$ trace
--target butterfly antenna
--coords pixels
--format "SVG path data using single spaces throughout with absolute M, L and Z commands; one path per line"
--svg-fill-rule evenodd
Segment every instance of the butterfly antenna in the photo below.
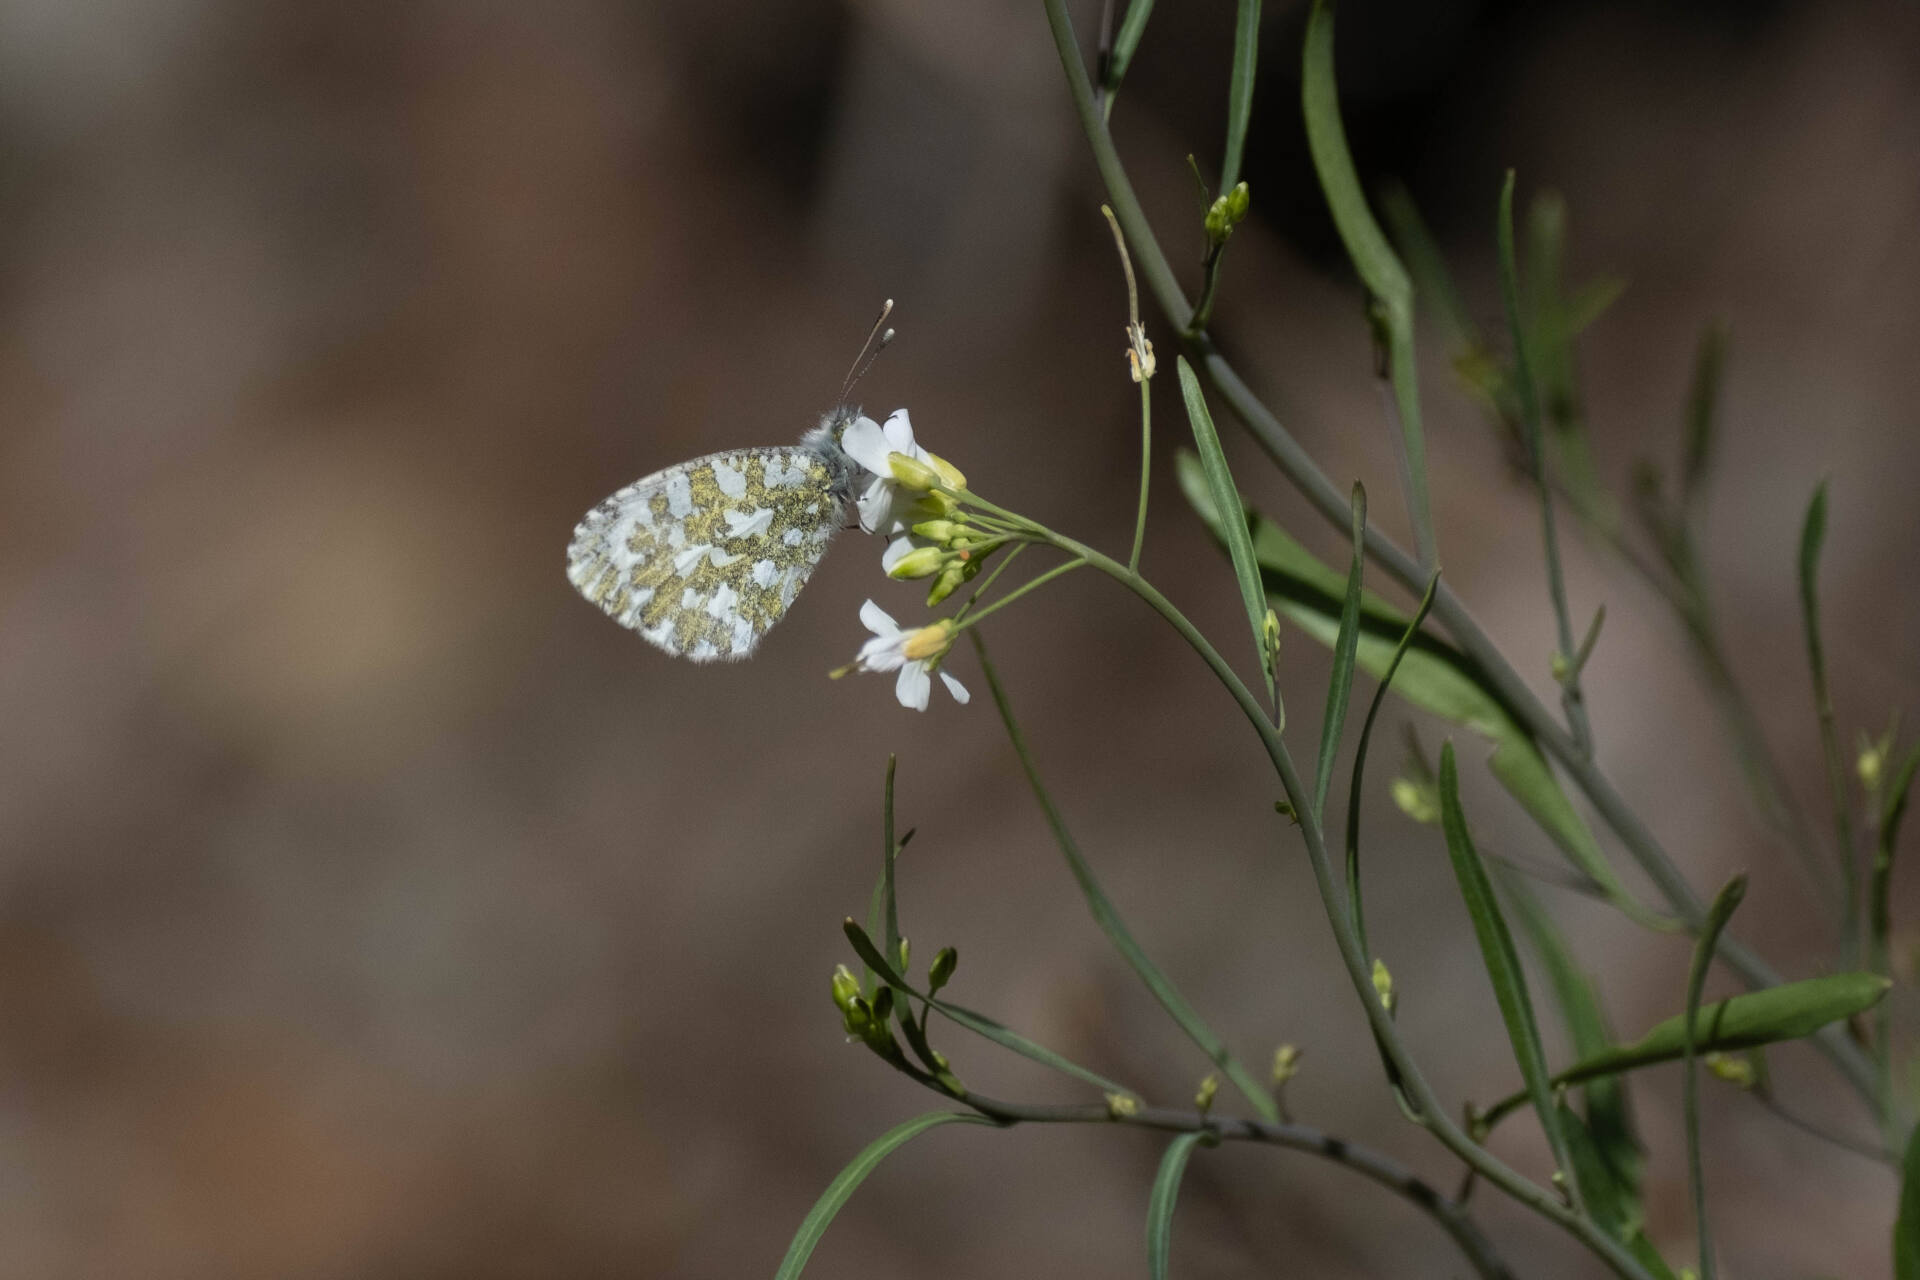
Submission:
M 895 331 L 890 328 L 883 328 L 894 306 L 893 299 L 886 299 L 860 351 L 843 382 L 840 400 L 845 403 L 854 387 L 861 380 L 882 351 L 893 339 Z

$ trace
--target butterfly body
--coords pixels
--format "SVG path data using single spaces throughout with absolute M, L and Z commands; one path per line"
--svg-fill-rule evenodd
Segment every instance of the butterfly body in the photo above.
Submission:
M 634 482 L 592 509 L 576 528 L 568 553 L 568 576 L 580 593 L 614 619 L 664 651 L 699 662 L 744 659 L 787 610 L 844 522 L 849 503 L 871 477 L 840 448 L 840 436 L 858 417 L 858 410 L 846 406 L 830 412 L 798 445 L 730 450 L 681 463 Z

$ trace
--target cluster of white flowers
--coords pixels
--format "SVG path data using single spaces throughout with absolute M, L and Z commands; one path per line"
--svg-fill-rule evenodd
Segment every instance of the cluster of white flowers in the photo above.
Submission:
M 856 501 L 861 529 L 892 539 L 882 557 L 882 571 L 891 571 L 916 545 L 909 533 L 912 524 L 945 512 L 929 508 L 929 489 L 936 480 L 950 488 L 964 488 L 964 476 L 916 442 L 907 410 L 899 409 L 882 425 L 862 416 L 844 430 L 839 446 L 851 459 L 875 477 Z M 970 698 L 965 686 L 937 665 L 951 647 L 958 629 L 949 619 L 905 631 L 871 599 L 861 607 L 860 618 L 873 635 L 860 650 L 851 669 L 863 672 L 898 671 L 895 694 L 902 706 L 924 711 L 930 703 L 931 676 L 936 672 L 956 700 L 964 705 Z

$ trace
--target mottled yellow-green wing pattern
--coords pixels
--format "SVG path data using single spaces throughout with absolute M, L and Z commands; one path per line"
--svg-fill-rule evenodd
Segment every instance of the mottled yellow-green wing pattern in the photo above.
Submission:
M 813 448 L 785 446 L 726 451 L 674 466 L 625 487 L 592 510 L 577 527 L 568 554 L 568 577 L 582 594 L 616 621 L 665 651 L 697 661 L 744 659 L 791 605 L 843 521 L 843 505 L 829 461 Z

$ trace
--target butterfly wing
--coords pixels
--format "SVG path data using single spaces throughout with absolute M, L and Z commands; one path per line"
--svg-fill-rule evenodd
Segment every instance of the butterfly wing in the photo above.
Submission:
M 830 468 L 817 452 L 801 447 L 767 447 L 719 453 L 674 466 L 630 484 L 593 509 L 576 528 L 568 554 L 568 577 L 585 597 L 617 621 L 665 651 L 697 661 L 745 659 L 790 606 L 839 528 L 843 513 Z

